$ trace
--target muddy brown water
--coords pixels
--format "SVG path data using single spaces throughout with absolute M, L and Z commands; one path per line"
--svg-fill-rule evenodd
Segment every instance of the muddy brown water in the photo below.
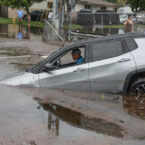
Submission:
M 99 144 L 106 145 L 110 144 L 115 145 L 117 141 L 119 145 L 125 144 L 126 145 L 144 145 L 145 141 L 144 139 L 145 134 L 144 115 L 144 101 L 140 108 L 139 102 L 137 103 L 133 100 L 127 97 L 122 100 L 122 96 L 115 96 L 115 98 L 108 94 L 96 94 L 96 97 L 91 97 L 91 93 L 85 93 L 84 97 L 76 98 L 73 91 L 59 90 L 52 90 L 37 88 L 22 88 L 3 86 L 1 84 L 0 89 L 0 145 L 45 145 L 49 144 L 54 145 L 58 144 L 61 145 L 75 145 L 90 144 L 94 145 Z M 43 59 L 40 55 L 33 55 L 35 53 L 25 47 L 15 47 L 11 46 L 10 48 L 5 47 L 0 49 L 0 57 L 6 56 L 9 57 L 14 57 L 14 58 L 6 58 L 0 59 L 0 78 L 2 78 L 6 75 L 13 74 L 13 73 L 26 70 L 27 68 Z M 24 55 L 31 55 L 31 57 L 25 58 L 15 58 L 17 56 L 21 56 Z M 129 112 L 133 111 L 133 113 Z

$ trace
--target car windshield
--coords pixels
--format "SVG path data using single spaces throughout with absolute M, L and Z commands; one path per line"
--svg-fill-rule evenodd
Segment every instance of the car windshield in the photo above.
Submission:
M 44 65 L 50 61 L 51 61 L 51 59 L 57 55 L 58 53 L 59 55 L 59 52 L 65 47 L 61 47 L 61 48 L 54 52 L 45 59 L 42 61 L 33 66 L 29 69 L 25 71 L 28 72 L 35 73 L 35 71 L 36 71 L 42 67 Z

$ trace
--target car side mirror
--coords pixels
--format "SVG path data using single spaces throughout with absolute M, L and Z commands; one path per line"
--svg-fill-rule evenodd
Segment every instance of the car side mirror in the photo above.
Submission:
M 49 72 L 51 70 L 52 66 L 52 64 L 48 63 L 44 66 L 43 66 L 40 72 Z
M 47 68 L 51 69 L 52 68 L 52 64 L 48 63 L 44 66 Z

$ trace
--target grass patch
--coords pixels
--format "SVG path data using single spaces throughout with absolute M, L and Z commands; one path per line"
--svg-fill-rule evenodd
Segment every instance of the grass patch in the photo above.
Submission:
M 105 25 L 104 28 L 116 28 L 121 29 L 125 27 L 122 25 Z M 137 24 L 137 27 L 140 28 L 145 28 L 145 25 L 141 24 Z
M 139 24 L 138 23 L 137 27 L 144 28 L 145 28 L 145 25 Z
M 6 18 L 4 18 L 0 17 L 0 24 L 12 24 L 13 23 L 12 19 Z
M 0 24 L 13 24 L 13 19 L 11 18 L 4 18 L 0 17 Z M 31 21 L 31 27 L 44 27 L 45 23 L 43 22 Z M 27 26 L 27 21 L 25 20 L 23 20 L 22 24 L 24 25 L 22 26 Z M 16 24 L 18 24 L 18 19 L 16 19 Z
M 121 29 L 125 27 L 122 25 L 105 25 L 104 28 L 116 28 Z

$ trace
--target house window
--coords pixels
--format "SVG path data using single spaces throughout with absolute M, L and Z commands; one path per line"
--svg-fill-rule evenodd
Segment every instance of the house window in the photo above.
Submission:
M 101 10 L 106 10 L 106 7 L 103 7 L 102 5 Z
M 48 8 L 52 9 L 53 7 L 53 3 L 52 2 L 48 2 Z
M 85 9 L 91 9 L 91 5 L 85 5 Z

